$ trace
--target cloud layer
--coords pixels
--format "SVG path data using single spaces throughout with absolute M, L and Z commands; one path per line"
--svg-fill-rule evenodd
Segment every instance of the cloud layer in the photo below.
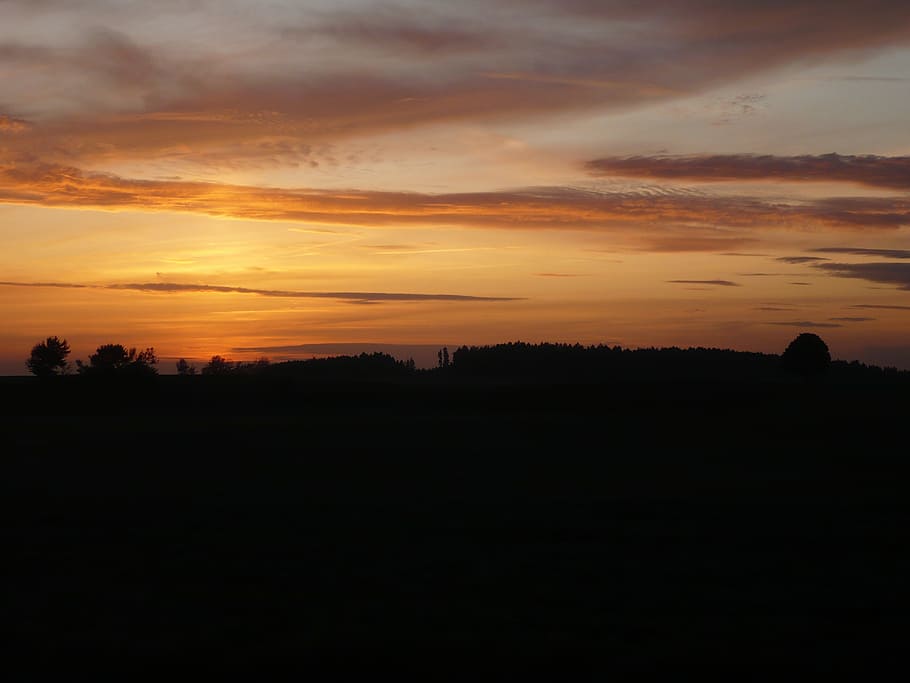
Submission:
M 385 301 L 439 301 L 462 302 L 501 302 L 522 300 L 514 297 L 491 297 L 451 294 L 368 292 L 332 292 L 279 290 L 213 285 L 158 282 L 150 283 L 122 283 L 103 285 L 91 285 L 67 283 L 25 282 L 0 281 L 0 286 L 29 287 L 93 288 L 98 289 L 167 293 L 203 292 L 252 294 L 269 297 L 286 298 L 309 298 L 342 300 L 352 303 L 375 303 Z
M 855 156 L 832 153 L 823 155 L 782 156 L 749 154 L 723 155 L 609 157 L 589 161 L 584 165 L 591 174 L 601 176 L 622 176 L 649 179 L 700 181 L 738 181 L 767 180 L 797 182 L 847 182 L 869 186 L 910 191 L 910 156 L 891 157 L 870 155 Z
M 833 198 L 782 204 L 749 197 L 718 196 L 688 192 L 656 191 L 609 192 L 563 187 L 545 187 L 473 193 L 429 194 L 411 192 L 347 191 L 267 188 L 182 181 L 156 181 L 125 179 L 109 174 L 90 174 L 75 168 L 37 164 L 0 166 L 0 203 L 91 208 L 187 212 L 263 220 L 278 220 L 371 227 L 390 226 L 466 226 L 479 228 L 613 230 L 647 227 L 653 232 L 650 245 L 660 250 L 662 240 L 667 240 L 666 250 L 727 250 L 744 235 L 718 233 L 717 228 L 796 229 L 819 227 L 855 230 L 895 229 L 910 224 L 910 198 Z M 684 235 L 672 234 L 674 226 L 687 228 Z M 793 257 L 804 263 L 822 257 Z

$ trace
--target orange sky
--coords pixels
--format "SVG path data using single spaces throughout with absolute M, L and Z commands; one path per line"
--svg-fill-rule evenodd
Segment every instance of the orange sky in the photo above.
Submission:
M 405 1 L 390 7 L 359 1 L 54 2 L 5 1 L 0 11 L 0 374 L 23 374 L 30 346 L 51 334 L 67 338 L 80 359 L 104 342 L 155 348 L 167 373 L 181 356 L 203 364 L 210 356 L 280 359 L 377 348 L 432 364 L 437 347 L 521 340 L 656 346 L 710 346 L 779 353 L 801 330 L 819 333 L 836 357 L 910 368 L 910 142 L 910 5 L 895 1 L 644 2 L 516 0 L 454 3 Z

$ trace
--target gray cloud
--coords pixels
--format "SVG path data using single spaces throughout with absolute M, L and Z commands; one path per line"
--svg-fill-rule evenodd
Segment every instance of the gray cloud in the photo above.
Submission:
M 32 287 L 60 287 L 89 288 L 167 293 L 194 292 L 236 293 L 283 298 L 318 298 L 343 300 L 352 303 L 374 303 L 384 301 L 441 301 L 464 302 L 494 302 L 517 301 L 523 299 L 512 297 L 490 297 L 449 294 L 367 292 L 328 292 L 262 289 L 230 286 L 157 282 L 149 283 L 123 283 L 103 285 L 91 285 L 60 283 L 31 283 L 6 281 L 0 282 L 1 286 Z
M 678 279 L 674 280 L 667 280 L 668 283 L 683 284 L 708 285 L 717 286 L 725 286 L 730 287 L 741 286 L 740 284 L 732 281 L 719 279 L 709 280 L 699 280 Z
M 793 264 L 810 264 L 822 261 L 830 260 L 823 257 L 799 256 L 785 256 L 783 257 L 777 257 L 776 260 L 782 262 Z
M 815 62 L 906 43 L 910 35 L 910 7 L 895 0 L 870 0 L 859 13 L 852 4 L 802 0 L 763 2 L 564 2 L 555 0 L 404 4 L 379 8 L 372 1 L 345 3 L 344 9 L 274 0 L 131 3 L 101 2 L 64 3 L 46 1 L 3 3 L 17 12 L 1 17 L 9 27 L 0 54 L 17 65 L 4 82 L 26 116 L 41 124 L 16 150 L 56 162 L 85 163 L 88 158 L 160 158 L 186 145 L 196 154 L 223 159 L 228 149 L 256 150 L 258 144 L 279 139 L 290 147 L 441 122 L 528 118 L 590 108 L 616 109 L 689 96 L 765 71 L 808 60 Z M 67 45 L 53 44 L 35 27 L 52 10 L 57 24 L 70 25 Z M 866 164 L 865 157 L 839 157 L 841 165 L 853 168 Z M 89 26 L 108 26 L 102 31 L 83 33 Z
M 824 248 L 819 248 L 808 250 L 817 253 L 847 254 L 863 256 L 869 256 L 900 259 L 910 259 L 910 250 L 898 249 L 882 249 L 868 248 L 846 247 L 828 247 Z
M 833 328 L 844 327 L 841 324 L 833 323 L 806 321 L 773 321 L 764 323 L 765 324 L 780 326 L 808 328 Z
M 893 305 L 871 304 L 857 304 L 853 305 L 850 305 L 849 308 L 860 309 L 887 310 L 901 310 L 910 311 L 910 305 Z
M 910 189 L 910 156 L 891 157 L 871 155 L 841 155 L 832 153 L 823 155 L 782 156 L 749 154 L 717 155 L 609 157 L 586 162 L 585 166 L 591 174 L 607 176 L 627 176 L 640 178 L 715 181 L 780 180 L 793 182 L 816 181 L 829 182 L 834 181 L 905 190 Z
M 848 278 L 855 278 L 873 282 L 894 285 L 901 289 L 910 289 L 910 263 L 873 262 L 871 263 L 821 263 L 814 266 L 834 276 Z

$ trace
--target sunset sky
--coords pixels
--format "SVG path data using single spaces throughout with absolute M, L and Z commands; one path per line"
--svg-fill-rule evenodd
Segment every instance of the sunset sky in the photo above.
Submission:
M 520 340 L 641 346 L 707 346 L 780 353 L 800 331 L 819 333 L 836 357 L 910 369 L 910 3 L 905 0 L 666 0 L 493 0 L 369 2 L 362 0 L 0 0 L 0 374 L 23 374 L 30 347 L 51 334 L 69 339 L 76 360 L 105 342 L 155 349 L 167 374 L 180 356 L 202 364 L 215 353 L 236 360 L 306 358 L 326 353 L 384 349 L 429 365 L 437 348 Z

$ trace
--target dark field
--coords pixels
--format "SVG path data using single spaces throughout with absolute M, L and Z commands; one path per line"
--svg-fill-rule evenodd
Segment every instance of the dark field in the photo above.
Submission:
M 464 382 L 307 383 L 224 377 L 158 377 L 141 385 L 68 381 L 45 384 L 30 378 L 0 380 L 3 403 L 4 611 L 12 651 L 30 657 L 33 670 L 87 668 L 150 657 L 191 656 L 234 671 L 274 658 L 305 668 L 315 663 L 384 661 L 405 653 L 413 666 L 429 655 L 443 672 L 485 652 L 511 667 L 552 665 L 639 672 L 730 658 L 745 679 L 758 667 L 789 667 L 793 657 L 818 674 L 832 672 L 847 661 L 903 662 L 910 621 L 906 445 L 907 387 L 792 383 L 674 382 L 571 384 Z

